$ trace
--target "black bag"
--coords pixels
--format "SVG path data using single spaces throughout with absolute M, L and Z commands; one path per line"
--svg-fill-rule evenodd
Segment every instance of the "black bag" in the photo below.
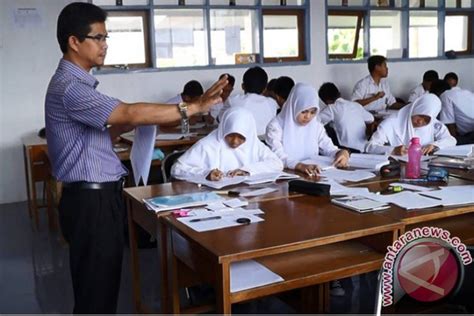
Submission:
M 288 182 L 289 186 L 289 191 L 291 191 L 317 196 L 329 196 L 330 194 L 330 186 L 329 184 L 325 184 L 300 180 L 292 180 Z

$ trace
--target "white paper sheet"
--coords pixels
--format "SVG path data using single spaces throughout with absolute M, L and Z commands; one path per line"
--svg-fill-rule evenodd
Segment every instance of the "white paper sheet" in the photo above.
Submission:
M 155 125 L 150 125 L 148 126 L 140 126 L 136 128 L 134 139 L 132 146 L 130 157 L 135 183 L 138 187 L 141 178 L 145 186 L 147 184 L 149 172 L 150 170 L 155 141 L 156 127 Z
M 351 154 L 349 161 L 349 167 L 357 169 L 367 169 L 375 171 L 379 171 L 381 167 L 390 163 L 388 156 L 383 155 L 367 154 L 360 154 L 354 153 L 356 154 Z
M 244 183 L 251 185 L 266 183 L 270 182 L 274 182 L 278 179 L 281 174 L 280 172 L 275 172 L 271 173 L 261 173 L 249 176 L 245 179 Z
M 443 189 L 439 190 L 420 193 L 421 194 L 438 199 L 440 199 L 443 206 L 450 206 L 459 205 L 474 204 L 474 190 L 473 186 L 465 186 L 469 188 L 460 187 L 449 189 Z
M 474 145 L 470 144 L 466 144 L 468 145 L 463 145 L 450 147 L 441 149 L 435 152 L 435 155 L 447 156 L 462 157 L 473 157 L 474 155 Z
M 239 199 L 240 198 L 233 198 L 235 199 L 231 199 L 223 201 L 224 202 L 222 203 L 231 208 L 239 208 L 245 206 L 246 206 L 249 204 L 248 201 Z
M 430 191 L 436 189 L 433 187 L 427 187 L 415 185 L 411 184 L 394 182 L 395 183 L 391 183 L 390 186 L 400 186 L 405 189 L 413 191 Z
M 194 183 L 199 184 L 205 185 L 212 188 L 216 189 L 220 189 L 229 186 L 238 184 L 243 182 L 247 177 L 241 176 L 237 176 L 235 177 L 223 177 L 221 180 L 217 181 L 210 181 L 206 179 L 203 177 L 191 177 L 184 179 L 183 180 Z
M 310 164 L 317 165 L 319 166 L 321 170 L 326 170 L 335 168 L 333 164 L 334 159 L 333 157 L 323 156 L 315 156 L 311 158 L 303 161 L 301 162 L 304 164 Z
M 406 209 L 419 209 L 435 207 L 442 205 L 442 201 L 422 196 L 416 193 L 412 192 L 404 191 L 404 192 L 393 194 L 387 195 L 385 196 L 389 202 L 399 206 Z
M 367 171 L 359 170 L 349 170 L 333 169 L 329 169 L 321 172 L 321 176 L 327 179 L 331 179 L 337 181 L 346 181 L 357 182 L 361 181 L 375 177 L 375 174 L 372 173 Z
M 342 185 L 335 181 L 328 181 L 324 182 L 322 183 L 326 183 L 330 185 L 330 195 L 348 195 L 353 196 L 362 195 L 366 193 L 370 193 L 367 187 L 349 187 Z
M 389 156 L 395 159 L 400 162 L 408 162 L 408 155 L 402 155 L 404 156 L 398 155 L 391 155 Z M 421 157 L 420 161 L 423 162 L 428 161 L 434 158 L 434 156 L 430 156 L 428 155 L 426 156 L 421 156 Z
M 231 263 L 230 268 L 230 292 L 232 293 L 266 285 L 284 281 L 282 277 L 276 274 L 261 264 L 253 260 L 245 260 Z

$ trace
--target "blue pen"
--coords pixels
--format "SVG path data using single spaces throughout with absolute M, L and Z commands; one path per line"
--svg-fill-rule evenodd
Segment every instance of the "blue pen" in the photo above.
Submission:
M 409 183 L 410 182 L 417 183 L 424 182 L 428 182 L 428 180 L 424 178 L 420 178 L 422 179 L 400 179 L 400 182 L 405 182 Z

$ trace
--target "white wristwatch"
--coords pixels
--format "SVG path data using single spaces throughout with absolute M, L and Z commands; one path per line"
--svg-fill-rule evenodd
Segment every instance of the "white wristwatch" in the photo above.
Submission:
M 178 104 L 178 108 L 181 115 L 181 117 L 183 120 L 187 120 L 188 118 L 187 110 L 188 108 L 188 104 L 185 102 L 181 102 Z

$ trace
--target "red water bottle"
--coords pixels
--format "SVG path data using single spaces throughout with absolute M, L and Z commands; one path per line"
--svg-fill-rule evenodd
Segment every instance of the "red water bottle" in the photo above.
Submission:
M 419 137 L 413 137 L 410 142 L 410 145 L 408 149 L 408 162 L 406 168 L 406 172 L 405 176 L 409 179 L 416 179 L 420 177 L 421 169 L 420 163 L 422 154 L 422 150 Z

